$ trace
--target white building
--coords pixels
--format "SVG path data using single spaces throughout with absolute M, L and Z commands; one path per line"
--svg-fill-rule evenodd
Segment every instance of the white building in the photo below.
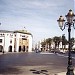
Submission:
M 20 51 L 27 52 L 32 52 L 32 34 L 24 30 L 14 31 L 0 30 L 0 52 L 4 51 L 5 52 L 22 52 Z

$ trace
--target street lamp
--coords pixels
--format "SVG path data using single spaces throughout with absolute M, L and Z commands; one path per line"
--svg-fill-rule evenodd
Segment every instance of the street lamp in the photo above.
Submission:
M 65 21 L 63 17 L 64 16 L 59 16 L 61 17 L 57 20 L 59 24 L 60 29 L 63 31 L 65 28 L 66 27 L 68 27 L 68 44 L 69 42 L 68 48 L 69 52 L 68 50 L 68 64 L 67 71 L 66 75 L 74 75 L 73 69 L 74 70 L 72 65 L 72 61 L 71 50 L 71 41 L 70 43 L 71 35 L 71 27 L 73 27 L 75 29 L 74 25 L 75 21 L 74 16 L 75 18 L 75 14 L 71 11 L 73 10 L 69 10 L 68 14 L 64 17 L 66 17 L 66 23 Z

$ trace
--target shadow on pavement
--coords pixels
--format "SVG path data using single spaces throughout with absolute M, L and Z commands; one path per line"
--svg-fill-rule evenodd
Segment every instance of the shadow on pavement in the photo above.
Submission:
M 6 75 L 10 74 L 8 75 L 13 74 L 17 74 L 21 73 L 20 69 L 15 68 L 11 67 L 7 68 L 0 69 L 0 74 Z
M 39 70 L 39 71 L 34 69 L 30 69 L 30 72 L 31 70 L 33 74 L 40 74 L 49 75 L 47 70 Z

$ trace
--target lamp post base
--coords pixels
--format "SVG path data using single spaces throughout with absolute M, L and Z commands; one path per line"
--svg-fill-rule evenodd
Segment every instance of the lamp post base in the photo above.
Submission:
M 74 75 L 73 68 L 69 68 L 66 74 L 67 75 Z

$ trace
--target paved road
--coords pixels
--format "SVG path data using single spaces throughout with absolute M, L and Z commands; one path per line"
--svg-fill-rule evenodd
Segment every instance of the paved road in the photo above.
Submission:
M 38 53 L 10 53 L 6 54 L 0 55 L 0 74 L 5 75 L 11 75 L 11 74 L 15 75 L 19 74 L 17 75 L 23 75 L 21 74 L 26 75 L 37 75 L 35 74 L 40 75 L 50 75 L 54 74 L 58 72 L 65 72 L 67 67 L 67 57 L 66 57 L 63 55 L 56 54 L 50 53 L 49 54 L 47 53 L 48 54 L 40 53 L 42 54 Z M 75 59 L 73 59 L 73 63 L 75 67 Z

